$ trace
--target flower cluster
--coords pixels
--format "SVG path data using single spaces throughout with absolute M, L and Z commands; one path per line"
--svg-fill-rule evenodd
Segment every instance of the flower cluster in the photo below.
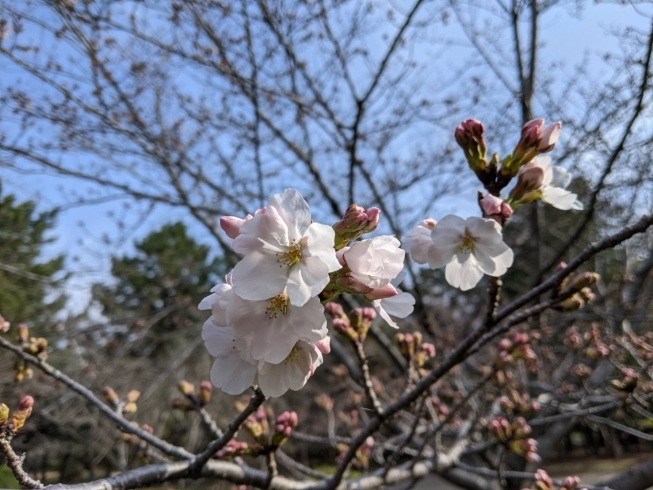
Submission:
M 501 277 L 513 263 L 513 252 L 503 241 L 502 229 L 517 207 L 536 200 L 541 200 L 561 210 L 584 209 L 576 195 L 566 189 L 572 177 L 565 169 L 551 165 L 551 158 L 538 156 L 553 150 L 561 134 L 561 123 L 557 122 L 545 127 L 544 119 L 536 119 L 525 124 L 519 141 L 512 153 L 501 161 L 495 152 L 488 161 L 486 143 L 484 137 L 485 129 L 480 121 L 469 119 L 457 126 L 454 134 L 456 141 L 462 149 L 469 166 L 487 190 L 488 194 L 479 193 L 479 203 L 483 216 L 464 219 L 454 215 L 448 215 L 438 222 L 430 218 L 423 220 L 404 239 L 404 246 L 417 264 L 428 264 L 432 269 L 445 268 L 445 278 L 449 284 L 464 291 L 474 288 L 485 274 L 495 277 Z M 501 190 L 507 186 L 515 176 L 518 180 L 506 199 L 500 197 Z
M 211 372 L 211 382 L 228 394 L 239 394 L 256 383 L 266 396 L 280 396 L 288 390 L 300 390 L 322 362 L 324 354 L 330 353 L 330 345 L 323 303 L 334 300 L 341 293 L 363 295 L 388 322 L 393 324 L 390 314 L 403 318 L 412 312 L 413 296 L 400 292 L 392 282 L 397 279 L 404 266 L 404 253 L 397 239 L 389 235 L 360 240 L 361 235 L 375 230 L 379 222 L 379 212 L 377 208 L 364 209 L 356 205 L 349 206 L 343 219 L 332 227 L 312 221 L 309 206 L 297 190 L 288 189 L 270 198 L 267 206 L 244 218 L 224 217 L 220 220 L 221 227 L 233 241 L 232 247 L 242 258 L 227 276 L 225 284 L 216 285 L 198 307 L 203 310 L 212 310 L 211 318 L 205 322 L 202 335 L 208 350 L 216 359 Z

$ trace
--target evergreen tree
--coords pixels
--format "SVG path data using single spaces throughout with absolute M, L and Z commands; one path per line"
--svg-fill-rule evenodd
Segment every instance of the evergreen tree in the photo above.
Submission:
M 113 285 L 94 285 L 93 297 L 102 307 L 102 313 L 111 320 L 112 331 L 108 332 L 113 342 L 108 345 L 120 351 L 127 348 L 132 356 L 160 355 L 168 347 L 178 350 L 191 335 L 196 337 L 199 333 L 198 327 L 206 317 L 206 313 L 198 314 L 197 305 L 226 271 L 225 263 L 217 258 L 211 260 L 209 247 L 197 243 L 188 233 L 184 223 L 167 224 L 135 244 L 136 253 L 131 256 L 115 257 L 112 261 L 112 274 L 116 281 Z
M 55 224 L 56 213 L 52 211 L 40 213 L 35 212 L 36 204 L 30 200 L 19 204 L 14 196 L 10 195 L 3 196 L 0 187 L 0 314 L 14 324 L 25 322 L 31 327 L 38 329 L 43 326 L 52 323 L 54 314 L 61 310 L 67 298 L 57 290 L 67 276 L 61 273 L 64 263 L 64 256 L 58 256 L 46 261 L 42 261 L 43 247 L 55 239 L 47 236 L 47 232 L 52 229 Z

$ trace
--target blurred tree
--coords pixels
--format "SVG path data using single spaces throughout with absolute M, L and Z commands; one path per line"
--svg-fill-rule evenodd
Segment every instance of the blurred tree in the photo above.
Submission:
M 182 222 L 167 225 L 151 233 L 140 242 L 135 244 L 136 252 L 133 256 L 116 257 L 112 259 L 112 273 L 116 281 L 114 285 L 96 284 L 93 289 L 93 295 L 102 307 L 102 313 L 111 320 L 113 341 L 110 346 L 127 346 L 130 354 L 136 356 L 160 355 L 167 346 L 174 344 L 176 349 L 180 347 L 180 333 L 187 333 L 190 328 L 201 323 L 206 315 L 199 315 L 196 306 L 201 299 L 226 271 L 225 262 L 219 258 L 210 259 L 210 247 L 198 243 L 188 235 L 186 227 Z
M 51 322 L 54 314 L 61 310 L 67 298 L 57 289 L 67 277 L 61 273 L 64 263 L 63 254 L 43 262 L 43 248 L 54 239 L 46 236 L 47 232 L 55 226 L 56 212 L 52 211 L 40 213 L 35 212 L 36 205 L 32 200 L 18 204 L 14 195 L 3 196 L 0 186 L 0 314 L 13 323 L 27 322 L 31 327 L 39 327 Z

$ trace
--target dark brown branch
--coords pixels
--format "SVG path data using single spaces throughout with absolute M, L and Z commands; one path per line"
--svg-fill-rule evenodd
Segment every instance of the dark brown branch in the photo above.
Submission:
M 23 487 L 31 489 L 37 489 L 44 488 L 44 485 L 38 480 L 31 478 L 27 472 L 22 467 L 25 455 L 19 456 L 16 454 L 11 446 L 10 441 L 3 435 L 0 439 L 0 452 L 4 454 L 6 458 L 6 464 L 12 472 L 18 483 Z

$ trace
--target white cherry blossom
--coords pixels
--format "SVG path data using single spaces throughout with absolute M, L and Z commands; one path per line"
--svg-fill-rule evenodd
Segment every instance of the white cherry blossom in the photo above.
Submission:
M 445 267 L 445 277 L 449 284 L 464 291 L 473 288 L 485 274 L 497 277 L 502 276 L 513 263 L 513 251 L 503 242 L 500 224 L 493 220 L 475 217 L 464 219 L 454 215 L 447 215 L 432 229 L 432 238 L 434 246 L 428 251 L 429 266 L 434 269 Z
M 343 257 L 352 277 L 367 287 L 375 289 L 385 286 L 400 273 L 404 265 L 405 251 L 400 248 L 400 242 L 394 236 L 384 235 L 354 243 L 350 248 L 344 250 Z
M 312 222 L 309 206 L 298 191 L 294 189 L 286 189 L 281 193 L 271 197 L 265 211 L 240 225 L 237 236 L 233 243 L 234 250 L 244 256 L 233 270 L 233 283 L 236 294 L 246 300 L 261 300 L 273 298 L 285 291 L 292 305 L 301 306 L 307 303 L 309 299 L 318 295 L 329 282 L 329 273 L 342 268 L 336 258 L 334 247 L 335 234 L 330 226 Z
M 260 361 L 258 367 L 258 382 L 261 389 L 266 396 L 277 397 L 282 395 L 289 390 L 297 391 L 304 387 L 309 378 L 322 363 L 323 359 L 322 353 L 318 347 L 311 342 L 301 340 L 297 342 L 288 355 L 283 361 L 275 364 L 263 361 Z
M 537 167 L 543 170 L 543 178 L 541 188 L 541 200 L 561 210 L 583 210 L 583 205 L 578 199 L 576 194 L 566 190 L 571 181 L 572 176 L 564 168 L 551 165 L 551 157 L 538 157 L 522 168 L 520 172 Z
M 212 294 L 206 297 L 199 303 L 198 308 L 200 310 L 212 310 L 212 315 L 211 319 L 216 326 L 223 327 L 228 326 L 228 321 L 226 315 L 226 308 L 231 298 L 234 294 L 231 282 L 231 274 L 228 274 L 226 278 L 226 283 L 216 285 L 210 290 Z
M 411 256 L 414 261 L 419 264 L 426 264 L 428 261 L 428 250 L 433 244 L 431 237 L 431 232 L 437 223 L 433 218 L 426 218 L 410 231 L 408 235 L 404 237 L 402 246 Z
M 247 355 L 247 340 L 238 340 L 231 328 L 218 327 L 209 318 L 204 324 L 202 335 L 206 348 L 212 356 L 216 357 L 210 373 L 210 377 L 212 384 L 226 393 L 234 395 L 242 393 L 256 382 L 258 363 Z
M 310 298 L 307 303 L 302 306 L 291 305 L 289 297 L 286 293 L 282 293 L 270 299 L 257 301 L 251 301 L 243 299 L 236 294 L 232 295 L 227 306 L 226 315 L 229 324 L 238 338 L 250 338 L 250 354 L 256 360 L 262 360 L 272 363 L 280 363 L 288 356 L 296 342 L 302 339 L 313 342 L 318 342 L 324 339 L 328 332 L 323 306 L 317 297 Z

